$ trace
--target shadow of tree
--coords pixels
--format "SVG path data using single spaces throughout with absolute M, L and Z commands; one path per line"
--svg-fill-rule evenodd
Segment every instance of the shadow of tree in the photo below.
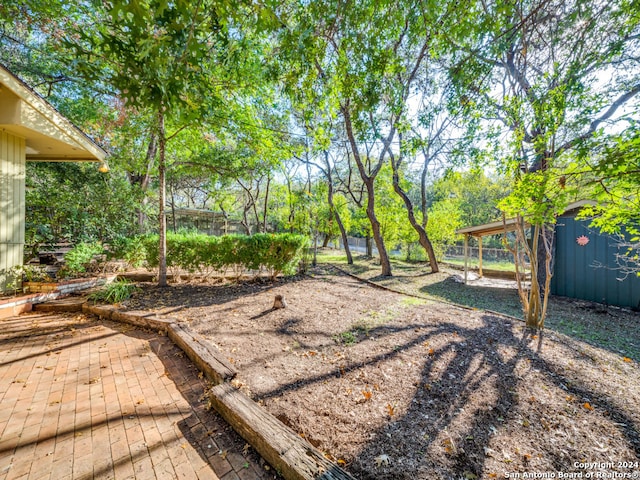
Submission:
M 583 458 L 585 445 L 595 445 L 586 440 L 573 446 L 569 440 L 559 448 L 552 442 L 539 442 L 537 451 L 533 451 L 531 439 L 549 436 L 571 436 L 567 423 L 554 424 L 558 418 L 545 418 L 545 414 L 563 415 L 553 408 L 542 408 L 537 397 L 546 390 L 563 397 L 598 398 L 591 402 L 600 414 L 599 420 L 619 432 L 635 455 L 640 455 L 640 435 L 633 419 L 603 392 L 576 385 L 568 386 L 553 364 L 537 351 L 535 339 L 525 330 L 518 336 L 511 320 L 483 314 L 481 327 L 465 327 L 458 323 L 442 322 L 424 332 L 411 336 L 403 343 L 360 362 L 354 362 L 327 372 L 283 384 L 257 397 L 263 401 L 357 372 L 365 367 L 390 361 L 424 343 L 446 335 L 448 341 L 433 349 L 425 358 L 417 387 L 405 411 L 389 415 L 386 424 L 377 430 L 349 466 L 349 470 L 359 479 L 490 478 L 504 475 L 504 471 L 495 470 L 496 461 L 487 466 L 488 459 L 496 458 L 506 471 L 536 464 L 538 453 L 557 471 L 569 471 L 573 462 Z M 381 326 L 371 329 L 370 335 L 378 339 L 405 331 L 417 330 L 425 325 L 409 324 L 400 327 Z M 392 463 L 376 465 L 376 459 L 385 454 Z M 607 455 L 592 453 L 591 457 L 606 461 Z M 367 342 L 369 337 L 361 337 L 358 341 Z
M 545 323 L 547 328 L 599 347 L 605 348 L 617 354 L 621 353 L 640 361 L 640 328 L 631 328 L 635 326 L 640 327 L 640 314 L 618 310 L 610 313 L 605 306 L 596 307 L 592 304 L 562 297 L 550 296 L 547 319 Z M 419 292 L 464 306 L 506 314 L 518 318 L 522 317 L 522 309 L 516 289 L 512 289 L 463 284 L 449 278 L 443 281 L 421 287 Z

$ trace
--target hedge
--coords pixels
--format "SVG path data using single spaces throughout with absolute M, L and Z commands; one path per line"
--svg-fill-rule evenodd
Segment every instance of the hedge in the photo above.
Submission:
M 292 234 L 227 235 L 216 237 L 194 233 L 167 233 L 167 267 L 174 270 L 209 275 L 215 272 L 225 273 L 231 268 L 237 277 L 247 272 L 259 273 L 266 270 L 273 279 L 280 274 L 296 274 L 299 263 L 308 244 L 307 236 Z M 145 265 L 149 268 L 159 267 L 158 235 L 146 235 L 123 240 L 119 243 L 117 255 L 135 266 Z

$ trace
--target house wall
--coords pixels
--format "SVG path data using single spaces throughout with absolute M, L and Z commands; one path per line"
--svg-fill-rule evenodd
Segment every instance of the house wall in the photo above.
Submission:
M 556 228 L 556 247 L 554 273 L 551 284 L 551 293 L 554 294 L 612 305 L 635 308 L 640 306 L 640 277 L 633 274 L 625 275 L 620 270 L 616 261 L 616 254 L 624 253 L 626 250 L 615 237 L 601 234 L 595 229 L 589 228 L 589 220 L 577 220 L 573 217 L 564 216 L 559 218 Z M 586 245 L 580 246 L 576 240 L 583 235 L 590 239 Z
M 7 273 L 12 267 L 22 264 L 25 235 L 24 221 L 25 215 L 25 160 L 26 156 L 24 139 L 10 134 L 0 128 L 0 292 L 6 291 L 9 279 Z

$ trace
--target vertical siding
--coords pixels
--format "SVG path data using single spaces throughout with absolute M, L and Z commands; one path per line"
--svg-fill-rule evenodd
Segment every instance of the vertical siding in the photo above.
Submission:
M 624 276 L 617 267 L 615 254 L 620 250 L 615 238 L 607 235 L 601 235 L 598 231 L 588 228 L 589 221 L 576 219 L 571 217 L 561 217 L 556 228 L 556 256 L 551 288 L 553 294 L 613 305 L 628 307 L 640 307 L 640 277 L 633 275 Z M 579 246 L 575 239 L 583 235 L 590 239 L 586 246 Z
M 15 266 L 22 264 L 23 259 L 25 204 L 25 140 L 0 130 L 0 291 L 4 291 L 8 280 L 6 272 Z

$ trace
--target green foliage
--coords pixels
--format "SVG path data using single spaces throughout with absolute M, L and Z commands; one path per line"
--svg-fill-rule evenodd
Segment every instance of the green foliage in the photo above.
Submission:
M 49 275 L 46 270 L 46 266 L 36 265 L 31 265 L 27 264 L 14 267 L 11 269 L 11 273 L 17 276 L 21 276 L 22 280 L 28 282 L 48 282 L 53 281 Z
M 449 171 L 441 178 L 435 181 L 428 191 L 433 209 L 439 202 L 446 202 L 454 204 L 443 208 L 458 211 L 459 220 L 463 226 L 479 225 L 499 220 L 501 215 L 497 207 L 499 201 L 509 193 L 510 187 L 506 179 L 502 177 L 494 178 L 487 176 L 482 170 L 474 169 L 467 171 Z
M 445 250 L 447 246 L 455 244 L 459 237 L 455 232 L 457 229 L 462 227 L 461 212 L 456 202 L 444 200 L 434 204 L 430 210 L 428 216 L 429 220 L 426 229 L 433 246 L 435 254 L 439 261 L 442 261 Z
M 0 272 L 5 278 L 5 289 L 8 291 L 13 291 L 16 295 L 22 284 L 22 282 L 49 282 L 52 280 L 46 271 L 45 267 L 38 265 L 17 265 L 8 270 L 0 271 Z
M 75 246 L 68 252 L 65 255 L 65 265 L 56 273 L 60 277 L 71 277 L 78 276 L 86 272 L 90 266 L 96 255 L 102 254 L 104 250 L 101 244 L 97 242 L 89 243 L 81 242 Z
M 104 286 L 99 290 L 89 295 L 88 300 L 96 302 L 103 302 L 113 304 L 118 304 L 131 297 L 138 289 L 136 285 L 126 280 L 117 280 Z
M 51 163 L 28 162 L 27 166 L 26 183 L 26 202 L 28 206 L 26 215 L 25 238 L 26 244 L 34 246 L 65 241 L 72 243 L 98 241 L 108 243 L 117 237 L 135 234 L 136 228 L 136 212 L 140 205 L 141 192 L 129 184 L 124 177 L 115 173 L 105 174 L 98 172 L 95 164 Z
M 558 181 L 558 173 L 551 170 L 545 170 L 525 173 L 515 181 L 513 189 L 510 195 L 501 200 L 498 205 L 508 218 L 519 216 L 532 225 L 555 224 L 557 216 L 563 212 L 568 202 L 568 191 Z
M 192 273 L 208 275 L 216 271 L 225 272 L 229 269 L 233 269 L 237 276 L 246 271 L 260 272 L 264 270 L 273 278 L 280 274 L 292 274 L 296 272 L 299 262 L 308 243 L 307 237 L 294 234 L 256 234 L 251 236 L 241 235 L 226 235 L 217 237 L 193 233 L 184 233 L 176 234 L 168 233 L 167 238 L 167 266 L 177 271 L 182 270 Z M 145 264 L 150 268 L 157 268 L 159 263 L 157 246 L 158 238 L 157 234 L 138 237 L 124 244 L 120 252 L 123 257 L 132 256 L 139 260 L 144 255 Z M 128 252 L 127 247 L 136 253 Z
M 109 259 L 121 259 L 126 261 L 129 266 L 136 268 L 143 266 L 146 258 L 146 248 L 142 237 L 138 236 L 131 237 L 117 237 L 111 242 L 108 254 Z
M 623 250 L 618 262 L 623 272 L 640 274 L 640 128 L 636 124 L 621 134 L 598 140 L 598 145 L 593 152 L 579 155 L 575 163 L 570 166 L 569 174 L 578 176 L 583 188 L 591 191 L 598 204 L 585 206 L 580 213 L 580 218 L 592 218 L 592 225 L 604 233 L 619 236 Z

